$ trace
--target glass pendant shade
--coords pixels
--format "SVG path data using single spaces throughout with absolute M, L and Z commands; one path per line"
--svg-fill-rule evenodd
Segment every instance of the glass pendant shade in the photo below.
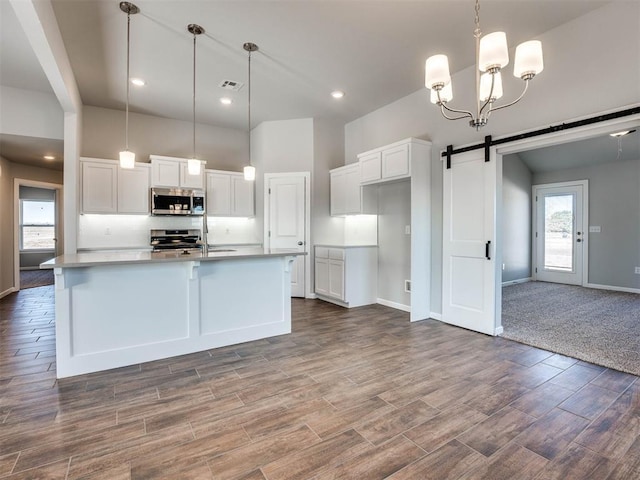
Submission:
M 501 74 L 499 71 L 494 74 L 488 73 L 482 74 L 480 84 L 480 100 L 485 103 L 489 97 L 490 91 L 491 93 L 491 100 L 494 101 L 502 97 L 503 93 Z M 494 78 L 494 83 L 492 92 L 491 92 L 492 75 Z
M 254 181 L 255 179 L 256 171 L 255 167 L 248 165 L 250 166 L 245 166 L 243 170 L 244 178 L 247 181 Z
M 188 173 L 191 175 L 200 175 L 201 168 L 201 164 L 200 160 L 193 158 L 192 159 L 188 159 L 188 163 L 187 165 L 188 169 Z
M 440 91 L 440 100 L 443 102 L 447 102 L 451 101 L 453 97 L 452 90 L 452 82 L 444 86 Z M 431 103 L 436 104 L 438 103 L 438 93 L 435 89 L 431 89 L 430 98 Z
M 541 42 L 536 40 L 532 40 L 519 44 L 516 49 L 514 64 L 514 76 L 521 78 L 528 76 L 533 76 L 539 74 L 543 69 L 543 58 Z
M 479 64 L 480 71 L 484 72 L 491 68 L 504 68 L 509 62 L 507 41 L 505 32 L 494 32 L 484 36 L 480 39 Z
M 425 87 L 432 89 L 434 85 L 441 84 L 448 85 L 451 80 L 447 55 L 440 54 L 429 57 L 426 61 L 425 66 Z
M 135 153 L 128 150 L 123 151 L 119 152 L 119 160 L 121 168 L 127 168 L 132 169 L 135 165 Z

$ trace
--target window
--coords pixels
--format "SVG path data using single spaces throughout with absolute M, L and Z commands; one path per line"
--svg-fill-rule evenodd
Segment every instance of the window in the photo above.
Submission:
M 20 250 L 48 250 L 55 249 L 55 202 L 48 200 L 34 200 L 20 199 Z

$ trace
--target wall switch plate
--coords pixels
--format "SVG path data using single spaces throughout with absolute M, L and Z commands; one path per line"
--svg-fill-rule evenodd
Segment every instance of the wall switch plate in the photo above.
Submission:
M 592 233 L 601 233 L 601 226 L 589 226 L 589 232 Z
M 409 280 L 405 280 L 404 283 L 404 291 L 407 293 L 411 293 L 411 281 Z
M 506 269 L 506 265 L 504 262 L 502 265 L 502 270 L 504 271 Z
M 640 274 L 640 267 L 637 267 L 636 265 L 634 272 L 636 274 Z
M 405 233 L 406 235 L 410 235 L 411 233 L 411 227 L 410 225 L 406 225 L 405 228 Z

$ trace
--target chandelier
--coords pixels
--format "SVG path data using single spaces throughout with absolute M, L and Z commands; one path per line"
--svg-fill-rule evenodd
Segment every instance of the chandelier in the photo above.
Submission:
M 135 167 L 135 153 L 129 150 L 129 111 L 130 89 L 129 85 L 130 79 L 130 16 L 139 13 L 140 9 L 132 3 L 124 1 L 119 3 L 120 10 L 127 14 L 127 52 L 126 75 L 126 103 L 125 126 L 125 150 L 119 152 L 119 160 L 121 168 L 127 168 L 131 169 Z
M 475 114 L 471 111 L 451 108 L 448 104 L 453 98 L 451 79 L 447 55 L 440 54 L 429 57 L 426 61 L 425 68 L 425 86 L 431 90 L 430 101 L 439 106 L 444 117 L 450 120 L 469 118 L 469 124 L 478 130 L 488 123 L 488 118 L 493 111 L 505 108 L 513 105 L 523 98 L 527 90 L 529 82 L 536 75 L 543 70 L 542 46 L 540 41 L 534 40 L 522 43 L 516 47 L 513 75 L 524 81 L 524 88 L 519 97 L 509 103 L 497 106 L 494 102 L 503 96 L 502 86 L 501 69 L 509 63 L 509 57 L 506 36 L 505 32 L 495 32 L 481 37 L 479 14 L 480 7 L 479 0 L 475 1 L 475 27 L 474 34 L 476 46 L 476 109 Z M 447 111 L 458 115 L 459 116 L 448 116 Z

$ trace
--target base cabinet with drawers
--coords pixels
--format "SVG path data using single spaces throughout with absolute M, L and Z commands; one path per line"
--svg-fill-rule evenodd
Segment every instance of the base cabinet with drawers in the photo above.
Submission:
M 377 303 L 377 246 L 343 246 L 315 245 L 315 292 L 318 298 L 349 308 Z

